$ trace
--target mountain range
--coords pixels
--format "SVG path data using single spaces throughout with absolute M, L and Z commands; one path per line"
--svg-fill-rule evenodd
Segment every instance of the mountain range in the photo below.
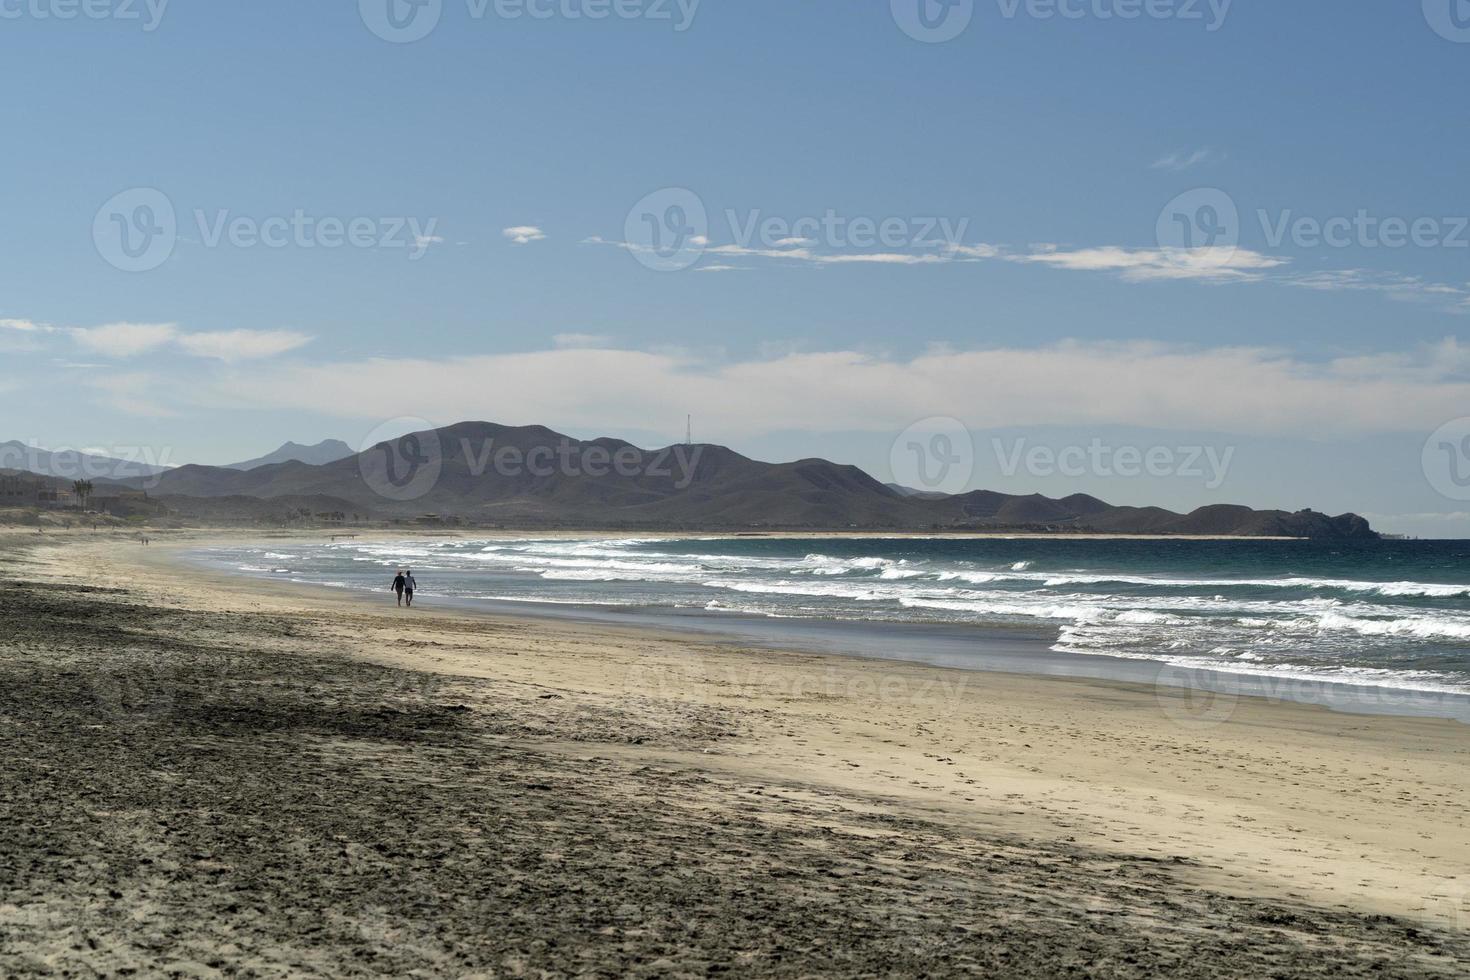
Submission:
M 304 445 L 289 441 L 273 452 L 258 458 L 240 463 L 230 464 L 225 468 L 244 471 L 270 465 L 295 461 L 315 465 L 323 465 L 354 455 L 354 450 L 346 443 L 332 438 L 313 445 Z
M 434 514 L 480 524 L 728 530 L 746 528 L 912 530 L 994 530 L 1262 536 L 1369 539 L 1377 537 L 1363 518 L 1350 514 L 1332 517 L 1312 511 L 1258 511 L 1244 506 L 1212 505 L 1185 515 L 1154 507 L 1118 507 L 1082 493 L 1059 499 L 981 491 L 943 496 L 884 485 L 858 468 L 816 458 L 777 464 L 756 461 L 720 445 L 681 445 L 646 451 L 619 439 L 576 440 L 541 426 L 511 427 L 485 422 L 466 422 L 385 442 L 359 453 L 318 464 L 292 459 L 244 469 L 190 465 L 123 482 L 185 512 L 229 510 L 226 497 L 257 510 L 259 501 L 289 498 L 304 506 L 393 518 Z
M 16 441 L 0 443 L 0 469 L 22 471 L 71 481 L 91 479 L 122 480 L 151 477 L 166 471 L 168 467 L 73 450 L 50 451 Z

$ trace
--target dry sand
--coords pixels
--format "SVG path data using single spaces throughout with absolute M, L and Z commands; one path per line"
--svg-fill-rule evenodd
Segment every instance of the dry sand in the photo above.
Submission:
M 412 612 L 347 594 L 218 575 L 179 565 L 173 551 L 201 539 L 161 534 L 148 549 L 114 533 L 0 533 L 7 582 L 0 589 L 0 732 L 8 761 L 0 778 L 0 973 L 75 975 L 689 975 L 728 970 L 766 974 L 1065 976 L 1467 976 L 1470 960 L 1470 729 L 1455 722 L 1339 714 L 1291 703 L 1189 698 L 1187 692 L 745 649 L 680 636 L 435 610 L 427 593 Z

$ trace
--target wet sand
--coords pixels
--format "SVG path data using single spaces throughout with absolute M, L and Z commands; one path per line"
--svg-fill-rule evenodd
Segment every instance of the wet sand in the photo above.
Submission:
M 1108 682 L 1033 677 L 735 647 L 649 631 L 435 610 L 427 593 L 412 612 L 347 594 L 217 575 L 180 565 L 174 550 L 204 544 L 198 535 L 158 535 L 149 549 L 113 533 L 0 533 L 0 557 L 11 571 L 0 591 L 0 738 L 4 739 L 0 973 L 236 975 L 691 975 L 722 971 L 768 974 L 1062 976 L 1465 976 L 1470 963 L 1470 728 L 1452 721 L 1336 714 L 1325 709 Z

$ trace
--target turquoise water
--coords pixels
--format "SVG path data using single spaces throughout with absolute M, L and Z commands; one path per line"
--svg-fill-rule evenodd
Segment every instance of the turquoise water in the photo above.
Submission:
M 394 568 L 413 567 L 424 599 L 668 612 L 684 616 L 752 617 L 774 622 L 794 620 L 936 624 L 1013 629 L 1042 636 L 1053 653 L 1150 661 L 1227 673 L 1382 686 L 1412 691 L 1470 693 L 1470 542 L 1387 542 L 1353 545 L 1300 542 L 1009 539 L 1005 540 L 690 538 L 677 540 L 636 538 L 367 542 L 215 549 L 204 557 L 240 571 L 367 591 L 385 591 Z

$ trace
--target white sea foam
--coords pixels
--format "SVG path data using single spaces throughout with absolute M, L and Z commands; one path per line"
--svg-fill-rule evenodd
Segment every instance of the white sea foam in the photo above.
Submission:
M 1388 582 L 1345 577 L 1293 575 L 1241 578 L 1124 572 L 1098 568 L 1037 570 L 1035 561 L 920 558 L 911 542 L 902 545 L 906 559 L 871 553 L 847 557 L 819 552 L 790 554 L 763 548 L 761 554 L 721 553 L 718 546 L 674 541 L 631 538 L 587 540 L 525 538 L 464 542 L 338 542 L 288 552 L 221 548 L 218 553 L 245 573 L 271 575 L 294 570 L 291 580 L 324 580 L 380 592 L 380 568 L 398 565 L 438 571 L 440 594 L 530 603 L 665 606 L 770 617 L 909 621 L 1044 626 L 1057 632 L 1057 649 L 1276 676 L 1292 673 L 1340 683 L 1380 683 L 1369 670 L 1422 685 L 1459 683 L 1431 672 L 1389 667 L 1393 660 L 1453 657 L 1470 639 L 1469 585 L 1404 580 Z

